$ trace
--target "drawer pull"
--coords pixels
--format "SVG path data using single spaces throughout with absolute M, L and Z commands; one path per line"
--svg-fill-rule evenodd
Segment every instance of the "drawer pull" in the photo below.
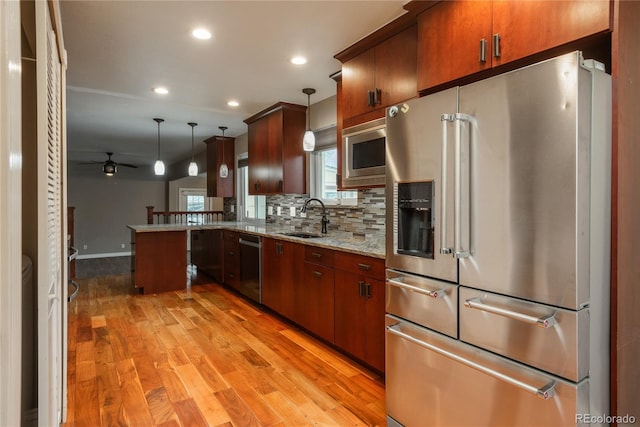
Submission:
M 471 298 L 473 299 L 466 300 L 464 304 L 465 307 L 479 310 L 498 315 L 530 324 L 543 328 L 550 328 L 556 324 L 555 313 L 545 316 L 539 317 L 533 316 L 518 312 L 486 304 L 479 298 Z
M 312 252 L 312 256 L 319 259 L 322 258 L 323 254 L 315 252 Z
M 313 274 L 314 276 L 319 278 L 320 277 L 323 275 L 322 272 L 318 271 L 313 271 Z
M 386 326 L 386 331 L 394 335 L 396 335 L 417 345 L 432 351 L 457 362 L 484 373 L 492 377 L 519 388 L 528 392 L 543 400 L 548 400 L 555 396 L 555 388 L 556 382 L 552 380 L 539 388 L 533 385 L 529 384 L 474 361 L 430 343 L 425 342 L 411 335 L 397 329 L 399 324 Z
M 371 270 L 371 266 L 367 264 L 359 263 L 357 265 L 359 269 L 367 271 L 369 271 Z
M 397 287 L 419 293 L 438 299 L 439 298 L 443 298 L 446 294 L 446 289 L 430 290 L 425 289 L 404 283 L 403 282 L 391 279 L 387 279 L 387 282 L 392 285 Z

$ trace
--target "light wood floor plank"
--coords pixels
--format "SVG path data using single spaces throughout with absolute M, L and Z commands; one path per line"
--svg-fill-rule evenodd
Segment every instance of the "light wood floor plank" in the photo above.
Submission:
M 149 426 L 176 427 L 180 426 L 271 427 L 303 426 L 384 425 L 386 419 L 384 385 L 380 377 L 269 311 L 202 277 L 191 277 L 191 289 L 154 295 L 141 295 L 132 287 L 129 275 L 80 280 L 80 293 L 70 306 L 69 321 L 68 418 L 65 427 L 88 426 Z

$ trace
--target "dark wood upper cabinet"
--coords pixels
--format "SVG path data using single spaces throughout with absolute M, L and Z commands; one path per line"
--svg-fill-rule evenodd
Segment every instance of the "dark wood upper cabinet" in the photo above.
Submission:
M 342 112 L 345 126 L 350 126 L 384 116 L 384 108 L 395 103 L 409 99 L 417 96 L 416 73 L 416 61 L 417 27 L 413 25 L 372 47 L 346 60 L 342 65 Z
M 481 71 L 505 64 L 596 34 L 611 31 L 611 3 L 607 0 L 525 1 L 496 0 L 492 1 L 443 1 L 418 15 L 418 59 L 417 66 L 418 90 L 422 91 Z
M 234 197 L 235 193 L 235 158 L 235 138 L 218 136 L 212 136 L 204 141 L 207 145 L 207 197 Z M 224 162 L 227 164 L 229 172 L 227 178 L 220 178 L 219 173 L 220 165 Z
M 304 152 L 302 146 L 302 141 L 306 126 L 306 106 L 280 102 L 243 121 L 248 125 L 248 159 L 249 167 L 248 176 L 249 194 L 306 194 L 306 165 Z

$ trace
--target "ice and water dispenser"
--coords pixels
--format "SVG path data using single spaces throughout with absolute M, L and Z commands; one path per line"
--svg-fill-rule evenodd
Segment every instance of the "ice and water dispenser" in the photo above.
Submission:
M 434 258 L 434 230 L 433 203 L 433 181 L 420 182 L 398 183 L 397 214 L 398 227 L 397 246 L 397 253 L 428 258 Z

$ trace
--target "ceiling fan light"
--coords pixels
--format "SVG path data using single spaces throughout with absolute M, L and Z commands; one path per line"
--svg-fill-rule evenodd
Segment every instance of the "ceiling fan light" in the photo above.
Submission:
M 198 166 L 196 162 L 195 161 L 191 161 L 189 164 L 188 169 L 188 175 L 191 176 L 197 176 L 198 174 Z
M 164 175 L 165 171 L 165 166 L 162 160 L 156 160 L 155 164 L 154 165 L 154 173 L 159 176 Z
M 227 178 L 228 176 L 228 167 L 226 163 L 222 163 L 220 166 L 219 171 L 219 176 L 222 178 Z
M 303 150 L 309 152 L 314 151 L 315 147 L 315 137 L 314 133 L 310 130 L 307 130 L 304 135 L 303 138 Z
M 112 176 L 117 172 L 117 168 L 115 164 L 107 163 L 103 165 L 103 172 L 108 176 Z

